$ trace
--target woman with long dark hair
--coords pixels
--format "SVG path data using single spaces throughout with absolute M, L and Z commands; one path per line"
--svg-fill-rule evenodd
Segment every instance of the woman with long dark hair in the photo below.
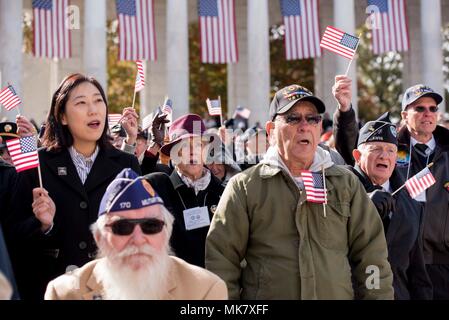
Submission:
M 100 84 L 93 78 L 78 74 L 73 74 L 66 77 L 53 95 L 50 109 L 46 121 L 46 127 L 42 142 L 43 148 L 38 151 L 42 176 L 43 188 L 39 187 L 38 170 L 34 169 L 20 172 L 17 185 L 8 214 L 8 237 L 19 289 L 23 299 L 43 299 L 43 294 L 48 281 L 93 259 L 96 253 L 96 247 L 89 228 L 92 223 L 96 221 L 100 201 L 108 185 L 123 168 L 131 168 L 140 174 L 140 169 L 136 157 L 111 147 L 108 132 L 108 114 L 106 96 Z M 123 122 L 127 124 L 136 123 L 135 112 L 125 108 Z M 18 125 L 22 125 L 19 118 Z

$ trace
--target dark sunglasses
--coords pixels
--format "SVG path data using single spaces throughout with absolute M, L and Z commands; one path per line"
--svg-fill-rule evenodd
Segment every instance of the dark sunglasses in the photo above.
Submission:
M 432 113 L 434 113 L 438 112 L 439 108 L 436 106 L 432 106 L 428 108 L 427 108 L 423 106 L 416 106 L 412 107 L 415 112 L 422 113 L 428 110 Z
M 295 125 L 300 124 L 303 120 L 303 116 L 301 115 L 291 114 L 284 117 L 284 121 L 288 124 Z M 310 125 L 316 125 L 320 122 L 322 118 L 321 115 L 306 115 L 305 117 L 304 115 L 304 120 Z
M 105 226 L 112 228 L 111 229 L 113 234 L 121 236 L 126 236 L 132 234 L 136 225 L 139 225 L 143 233 L 147 235 L 151 235 L 156 234 L 161 232 L 165 224 L 165 222 L 161 220 L 154 218 L 145 218 L 143 219 L 123 219 L 117 220 Z

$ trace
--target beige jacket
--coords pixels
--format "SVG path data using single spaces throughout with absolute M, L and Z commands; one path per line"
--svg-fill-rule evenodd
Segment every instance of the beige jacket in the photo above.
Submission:
M 170 273 L 168 290 L 162 300 L 224 300 L 228 298 L 227 289 L 225 284 L 219 277 L 208 271 L 199 267 L 190 264 L 176 257 L 170 257 Z M 81 268 L 77 269 L 71 274 L 63 275 L 55 279 L 48 284 L 45 296 L 45 300 L 98 300 L 102 299 L 102 285 L 99 279 L 97 264 L 101 260 L 95 260 L 88 263 Z

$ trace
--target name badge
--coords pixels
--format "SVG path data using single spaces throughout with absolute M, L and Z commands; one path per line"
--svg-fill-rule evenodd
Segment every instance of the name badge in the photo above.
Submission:
M 57 168 L 58 170 L 58 176 L 66 176 L 67 174 L 67 168 L 65 167 L 59 167 Z
M 183 213 L 186 230 L 192 230 L 204 227 L 210 225 L 210 221 L 209 214 L 208 210 L 206 206 L 202 207 L 197 207 L 184 210 Z

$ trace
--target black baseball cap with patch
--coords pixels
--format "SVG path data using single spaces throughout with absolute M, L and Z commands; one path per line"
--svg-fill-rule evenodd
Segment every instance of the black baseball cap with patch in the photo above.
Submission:
M 296 84 L 294 84 L 285 87 L 277 91 L 272 100 L 270 107 L 269 115 L 271 120 L 274 120 L 275 116 L 287 112 L 291 108 L 299 101 L 308 101 L 312 103 L 320 114 L 325 112 L 325 106 L 323 102 L 318 98 L 314 96 L 312 92 L 306 88 Z
M 402 111 L 404 111 L 407 107 L 407 106 L 411 104 L 417 100 L 422 97 L 429 97 L 433 98 L 436 102 L 437 105 L 441 103 L 443 99 L 442 96 L 435 92 L 434 90 L 427 86 L 422 84 L 418 84 L 408 88 L 405 92 L 402 101 Z
M 388 112 L 381 115 L 377 120 L 367 122 L 360 130 L 359 135 L 357 146 L 367 142 L 384 142 L 391 143 L 396 145 L 398 144 L 397 133 L 395 125 L 391 123 Z

